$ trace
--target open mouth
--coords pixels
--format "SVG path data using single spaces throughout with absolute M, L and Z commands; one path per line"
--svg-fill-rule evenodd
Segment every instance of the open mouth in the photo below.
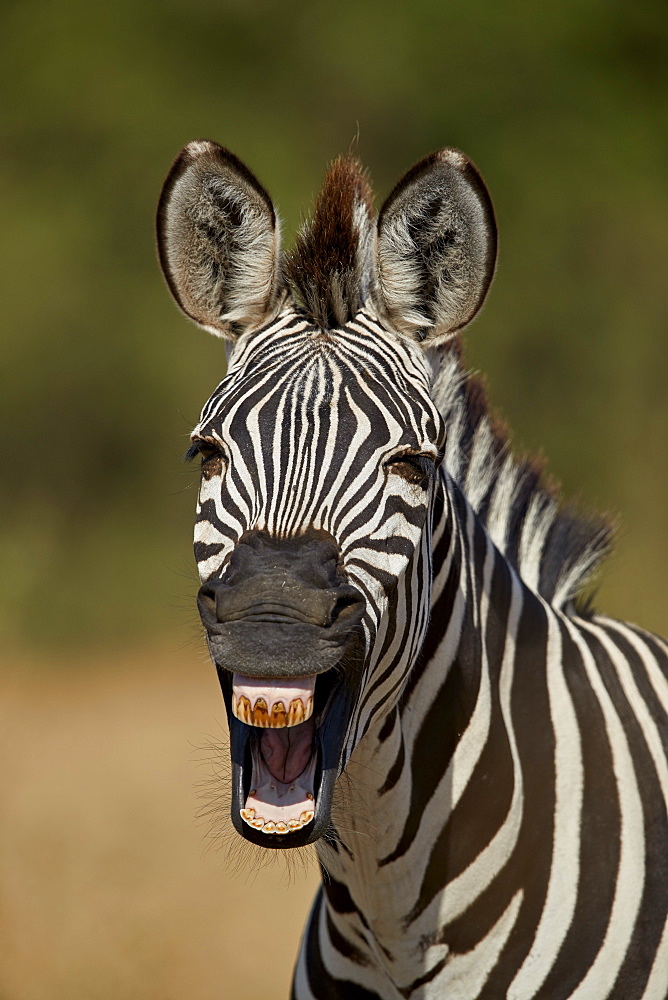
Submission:
M 221 679 L 229 716 L 233 770 L 232 818 L 236 829 L 247 839 L 266 847 L 285 847 L 300 846 L 318 839 L 328 826 L 333 787 L 338 774 L 342 746 L 349 717 L 348 700 L 341 670 L 333 667 L 321 674 L 274 680 L 221 671 Z
M 265 833 L 287 834 L 300 829 L 314 818 L 314 787 L 316 760 L 314 749 L 315 722 L 313 716 L 316 676 L 297 678 L 275 685 L 265 680 L 233 674 L 232 710 L 235 717 L 245 724 L 265 730 L 251 742 L 251 789 L 241 814 L 242 819 L 252 827 Z

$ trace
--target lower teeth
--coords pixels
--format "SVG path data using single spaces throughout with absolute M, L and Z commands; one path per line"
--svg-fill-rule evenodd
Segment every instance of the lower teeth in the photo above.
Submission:
M 243 820 L 255 829 L 260 830 L 264 833 L 268 833 L 286 834 L 300 829 L 312 821 L 314 815 L 314 811 L 305 811 L 301 813 L 299 819 L 294 818 L 287 821 L 265 821 L 262 817 L 256 816 L 254 809 L 242 809 L 240 813 Z

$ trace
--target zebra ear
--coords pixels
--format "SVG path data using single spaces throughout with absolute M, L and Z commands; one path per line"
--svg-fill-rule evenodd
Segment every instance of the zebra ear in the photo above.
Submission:
M 396 329 L 429 346 L 443 340 L 470 322 L 482 305 L 494 272 L 497 241 L 493 207 L 487 190 L 475 166 L 465 155 L 455 149 L 443 149 L 426 158 L 411 169 L 390 194 L 379 214 L 377 251 L 380 306 Z
M 252 173 L 234 155 L 214 142 L 201 140 L 187 144 L 177 157 L 163 186 L 157 212 L 157 238 L 160 263 L 168 285 L 178 305 L 192 319 L 206 330 L 218 336 L 234 339 L 247 330 L 260 326 L 272 312 L 279 295 L 279 228 L 271 199 Z

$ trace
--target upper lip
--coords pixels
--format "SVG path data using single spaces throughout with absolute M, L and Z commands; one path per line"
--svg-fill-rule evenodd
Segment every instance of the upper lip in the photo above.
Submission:
M 352 586 L 342 586 L 335 589 L 336 598 L 329 621 L 324 620 L 314 608 L 299 601 L 298 596 L 287 594 L 279 598 L 276 594 L 256 599 L 251 602 L 227 601 L 224 607 L 213 608 L 205 599 L 198 598 L 198 608 L 204 625 L 210 635 L 222 634 L 226 625 L 235 622 L 246 621 L 264 624 L 304 624 L 329 633 L 338 633 L 346 631 L 361 617 L 363 610 L 363 600 L 358 589 Z

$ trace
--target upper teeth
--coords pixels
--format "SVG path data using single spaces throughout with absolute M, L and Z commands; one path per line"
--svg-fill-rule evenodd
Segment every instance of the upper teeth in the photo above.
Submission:
M 234 716 L 245 724 L 267 728 L 278 728 L 296 726 L 310 718 L 313 711 L 313 696 L 316 676 L 291 679 L 275 683 L 267 679 L 257 679 L 235 673 L 233 677 L 232 708 Z

